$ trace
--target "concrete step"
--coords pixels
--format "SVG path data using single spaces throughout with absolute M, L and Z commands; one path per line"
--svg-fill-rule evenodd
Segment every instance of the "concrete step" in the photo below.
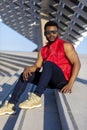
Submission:
M 16 70 L 11 69 L 6 66 L 6 67 L 2 65 L 0 65 L 0 70 L 6 74 L 9 75 L 14 75 L 15 71 Z
M 17 113 L 14 115 L 10 115 L 0 116 L 0 130 L 13 130 L 14 127 L 16 123 L 21 111 L 20 110 L 17 106 Z M 28 93 L 33 90 L 33 87 L 31 83 L 30 85 L 28 85 L 25 91 L 22 95 L 19 102 L 20 102 L 24 100 L 25 100 L 25 97 L 26 99 L 28 95 L 25 93 Z M 13 88 L 14 88 L 14 84 L 10 86 L 12 87 Z M 10 98 L 6 98 L 5 101 L 9 99 Z
M 1 52 L 0 58 L 0 62 L 1 60 L 0 65 L 0 69 L 1 73 L 3 73 L 5 75 L 11 76 L 12 75 L 16 72 L 14 71 L 19 71 L 17 70 L 22 69 L 26 66 L 32 65 L 35 61 L 35 60 L 34 56 L 33 58 L 28 56 L 22 56 L 18 55 L 18 57 L 15 53 L 14 55 L 12 54 L 2 54 Z M 0 81 L 2 78 L 1 76 Z
M 2 75 L 0 75 L 0 80 L 6 75 L 4 74 Z
M 85 55 L 81 55 L 80 58 L 81 64 L 81 68 L 78 76 L 75 82 L 73 87 L 72 92 L 71 94 L 63 94 L 59 92 L 56 89 L 55 92 L 56 100 L 59 113 L 61 122 L 62 129 L 65 130 L 86 130 L 87 128 L 87 102 L 86 104 L 87 100 L 86 101 L 87 97 L 87 66 L 86 68 L 87 64 L 87 56 Z
M 2 53 L 4 54 L 0 53 L 0 56 L 3 57 L 9 58 L 13 57 L 15 59 L 23 59 L 27 61 L 30 60 L 34 61 L 32 60 L 36 60 L 36 58 L 34 57 L 32 57 L 33 53 L 32 54 L 30 57 L 30 53 L 28 57 L 28 55 L 26 56 L 22 55 L 24 56 L 20 55 L 10 54 L 6 54 Z
M 0 81 L 0 87 L 4 85 L 3 84 L 7 82 L 7 81 L 12 77 L 7 75 L 3 77 Z
M 6 62 L 11 63 L 9 64 L 13 64 L 20 67 L 24 67 L 32 64 L 31 60 L 30 62 L 28 61 L 27 63 L 24 61 L 23 60 L 19 61 L 20 60 L 17 61 L 12 58 L 13 59 L 9 59 L 0 57 L 0 60 Z
M 12 69 L 13 70 L 17 71 L 18 70 L 23 68 L 21 67 L 20 67 L 14 64 L 8 63 L 5 61 L 0 61 L 0 65 L 2 65 Z
M 86 101 L 87 97 L 87 84 L 84 84 L 76 81 L 74 85 L 73 92 L 74 93 L 68 94 L 63 94 L 59 93 L 56 89 L 55 92 L 57 104 L 58 109 L 60 114 L 60 118 L 62 125 L 62 129 L 65 130 L 86 130 L 87 126 L 86 121 L 87 123 L 87 105 Z
M 0 75 L 0 80 L 1 80 L 3 76 Z
M 81 67 L 78 77 L 81 79 L 87 80 L 87 55 L 79 55 L 79 56 L 81 63 Z
M 7 98 L 12 91 L 15 86 L 16 82 L 20 75 L 20 73 L 22 72 L 22 70 L 20 70 L 12 76 L 10 77 L 10 79 L 8 79 L 8 76 L 6 80 L 7 80 L 7 82 L 5 82 L 3 81 L 3 85 L 0 87 L 0 105 L 2 105 L 3 103 Z M 8 79 L 8 80 L 7 79 Z
M 57 130 L 61 130 L 61 128 L 59 116 L 57 109 L 54 95 L 54 91 L 50 89 L 47 89 L 45 92 L 44 96 L 43 94 L 41 98 L 42 98 L 42 106 L 39 108 L 37 108 L 29 110 L 25 110 L 21 109 L 21 110 L 16 123 L 13 130 L 26 130 L 24 129 L 29 130 L 29 129 L 36 130 L 54 130 L 52 129 Z
M 37 58 L 37 54 L 39 53 L 35 52 L 23 52 L 11 51 L 0 51 L 0 55 L 4 54 L 5 55 L 9 54 L 7 55 L 13 55 L 14 56 L 15 54 L 16 57 L 21 56 L 19 57 L 24 57 L 29 58 L 30 57 L 36 59 Z
M 16 67 L 9 64 L 7 62 L 5 63 L 4 61 L 4 64 L 1 60 L 0 65 L 1 66 L 2 66 L 12 70 L 17 71 L 18 69 L 19 68 L 14 68 Z
M 29 62 L 33 63 L 35 63 L 33 62 L 37 59 L 36 58 L 28 57 L 20 56 L 5 54 L 7 55 L 4 54 L 2 55 L 0 55 L 1 59 L 2 58 L 10 59 L 22 62 L 23 61 L 26 63 L 31 63 Z
M 4 77 L 5 75 L 6 74 L 0 71 L 0 76 Z

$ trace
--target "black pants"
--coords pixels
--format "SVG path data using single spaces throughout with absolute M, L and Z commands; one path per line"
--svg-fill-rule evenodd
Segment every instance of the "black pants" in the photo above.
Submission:
M 33 75 L 28 77 L 30 78 L 26 81 L 24 81 L 22 77 L 23 73 L 21 74 L 17 83 L 12 94 L 12 96 L 9 101 L 10 103 L 14 103 L 14 104 L 18 102 L 18 100 L 24 91 L 27 85 L 27 83 L 32 83 L 36 85 L 37 85 L 36 90 L 34 92 L 36 95 L 41 96 L 44 92 L 47 87 L 51 88 L 55 89 L 53 88 L 59 89 L 63 88 L 64 85 L 67 84 L 67 80 L 66 80 L 62 71 L 58 66 L 51 62 L 48 61 L 43 64 L 43 68 L 42 72 L 37 71 L 34 73 L 31 74 Z

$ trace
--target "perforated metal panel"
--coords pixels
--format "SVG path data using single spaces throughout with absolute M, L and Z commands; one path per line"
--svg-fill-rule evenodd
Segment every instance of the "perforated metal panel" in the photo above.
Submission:
M 3 22 L 4 23 L 12 28 L 30 40 L 31 40 L 37 44 L 39 46 L 41 46 L 41 37 L 41 20 L 42 18 L 48 20 L 54 20 L 59 23 L 58 24 L 60 28 L 59 29 L 60 34 L 61 38 L 65 39 L 73 43 L 79 42 L 79 38 L 82 38 L 83 36 L 82 32 L 83 33 L 87 31 L 87 0 L 0 0 L 0 15 Z

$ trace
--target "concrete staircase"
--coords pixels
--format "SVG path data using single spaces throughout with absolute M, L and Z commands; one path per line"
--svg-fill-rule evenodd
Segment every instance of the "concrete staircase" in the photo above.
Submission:
M 55 94 L 58 108 L 60 116 L 60 118 L 62 125 L 62 129 L 65 130 L 86 130 L 87 128 L 87 102 L 86 104 L 87 96 L 87 66 L 86 68 L 87 64 L 87 55 L 79 55 L 81 63 L 81 68 L 78 76 L 77 79 L 74 84 L 73 91 L 71 94 L 62 94 L 55 90 Z
M 30 58 L 26 56 L 25 57 L 23 56 L 18 55 L 17 57 L 17 52 L 13 54 L 15 55 L 13 55 L 10 51 L 9 55 L 8 53 L 4 54 L 6 53 L 0 53 L 0 103 L 1 105 L 8 95 L 13 89 L 17 80 L 19 76 L 23 70 L 25 66 L 32 65 L 30 64 L 34 63 L 36 58 L 34 58 L 30 57 Z M 3 100 L 2 98 L 3 96 Z
M 28 129 L 35 130 L 86 130 L 87 124 L 87 105 L 86 101 L 87 83 L 87 71 L 86 67 L 87 63 L 87 56 L 83 55 L 80 55 L 81 63 L 82 63 L 82 67 L 73 88 L 73 93 L 69 94 L 62 94 L 57 91 L 58 90 L 53 90 L 47 89 L 42 97 L 42 106 L 43 107 L 30 110 L 20 110 L 17 106 L 17 111 L 16 115 L 12 115 L 0 116 L 0 130 L 30 130 Z M 37 53 L 35 52 L 7 52 L 2 51 L 1 53 L 0 51 L 0 105 L 2 105 L 5 101 L 9 99 L 17 81 L 19 77 L 25 66 L 27 66 L 32 65 L 35 61 L 37 57 Z M 21 102 L 26 99 L 27 99 L 28 94 L 34 90 L 36 86 L 31 85 L 33 84 L 28 84 L 28 85 L 25 91 L 21 97 L 19 102 Z
M 28 129 L 37 130 L 51 130 L 55 129 L 56 130 L 60 130 L 60 121 L 58 115 L 55 98 L 54 91 L 52 90 L 47 89 L 45 93 L 42 97 L 42 102 L 43 104 L 41 108 L 34 109 L 29 111 L 24 110 L 20 110 L 17 106 L 17 111 L 16 115 L 14 115 L 8 116 L 10 115 L 2 116 L 0 118 L 0 130 L 30 130 Z M 1 106 L 6 100 L 8 100 L 18 79 L 20 74 L 23 70 L 25 66 L 31 65 L 35 62 L 37 55 L 37 53 L 25 53 L 19 52 L 21 53 L 13 52 L 2 52 L 0 53 L 0 57 L 1 65 L 0 63 L 1 69 L 1 77 L 2 77 L 0 81 L 0 102 Z M 31 85 L 33 84 L 28 84 L 27 88 L 26 89 L 19 102 L 21 102 L 26 99 L 29 93 L 30 92 L 34 91 L 34 90 L 36 86 Z M 55 103 L 52 103 L 53 102 Z

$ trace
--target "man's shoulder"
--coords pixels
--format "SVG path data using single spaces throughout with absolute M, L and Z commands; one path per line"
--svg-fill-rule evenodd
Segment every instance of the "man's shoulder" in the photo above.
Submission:
M 68 51 L 73 50 L 75 50 L 74 45 L 72 43 L 66 42 L 65 42 L 64 46 L 64 50 Z
M 69 47 L 74 47 L 74 45 L 73 44 L 69 42 L 65 42 L 64 45 L 64 46 Z

